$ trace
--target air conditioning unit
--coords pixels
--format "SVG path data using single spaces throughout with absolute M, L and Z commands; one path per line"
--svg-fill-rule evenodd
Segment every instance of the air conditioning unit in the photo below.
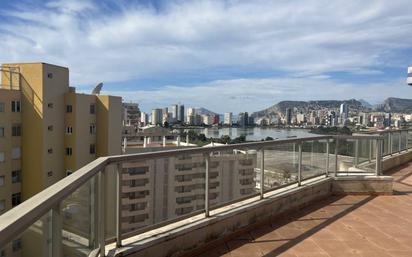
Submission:
M 412 67 L 408 67 L 408 70 L 407 83 L 409 86 L 412 86 Z

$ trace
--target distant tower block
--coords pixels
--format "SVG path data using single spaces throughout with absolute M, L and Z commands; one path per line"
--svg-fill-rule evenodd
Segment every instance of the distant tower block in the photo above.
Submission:
M 408 73 L 407 82 L 409 86 L 412 86 L 412 67 L 408 67 Z

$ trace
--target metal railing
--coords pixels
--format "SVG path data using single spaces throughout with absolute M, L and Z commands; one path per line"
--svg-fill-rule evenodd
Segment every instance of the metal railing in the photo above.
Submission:
M 86 256 L 96 256 L 100 253 L 105 253 L 105 244 L 114 241 L 119 248 L 123 239 L 203 213 L 207 219 L 213 210 L 231 203 L 258 196 L 264 200 L 265 193 L 289 185 L 301 186 L 303 181 L 316 177 L 365 174 L 380 175 L 382 136 L 360 135 L 357 136 L 321 136 L 297 138 L 208 147 L 202 147 L 103 157 L 97 159 L 0 216 L 0 250 L 9 247 L 15 248 L 14 239 L 22 237 L 23 247 L 33 241 L 34 235 L 48 242 L 42 245 L 43 256 L 62 256 L 65 251 L 81 251 Z M 219 181 L 223 181 L 223 176 L 227 176 L 226 180 L 234 189 L 223 199 L 223 188 Z M 182 204 L 172 212 L 166 213 L 164 203 Z M 170 178 L 174 183 L 158 182 Z M 170 199 L 173 195 L 179 196 L 180 201 Z M 132 209 L 124 209 L 130 201 Z M 138 224 L 135 227 L 124 228 L 130 224 Z M 146 175 L 149 179 L 141 180 Z M 179 176 L 179 183 L 174 179 Z M 123 212 L 132 217 L 125 217 Z M 151 202 L 145 200 L 150 196 Z
M 366 132 L 359 133 L 361 134 L 377 135 L 382 137 L 382 157 L 390 156 L 397 153 L 400 153 L 409 149 L 412 148 L 412 129 L 391 129 L 387 130 Z

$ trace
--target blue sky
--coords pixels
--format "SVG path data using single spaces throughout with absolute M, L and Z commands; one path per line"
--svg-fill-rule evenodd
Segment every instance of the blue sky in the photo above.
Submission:
M 267 107 L 281 100 L 298 100 L 362 98 L 372 103 L 377 103 L 390 96 L 412 98 L 412 88 L 405 86 L 407 65 L 412 65 L 412 13 L 409 0 L 342 1 L 310 0 L 305 1 L 281 0 L 273 1 L 263 0 L 245 1 L 241 0 L 157 1 L 144 0 L 136 1 L 52 0 L 48 1 L 32 0 L 13 1 L 2 0 L 0 7 L 0 63 L 44 61 L 69 67 L 71 84 L 83 92 L 89 92 L 98 82 L 104 82 L 104 93 L 120 95 L 127 101 L 138 101 L 144 111 L 181 102 L 187 106 L 204 107 L 219 112 L 256 111 Z

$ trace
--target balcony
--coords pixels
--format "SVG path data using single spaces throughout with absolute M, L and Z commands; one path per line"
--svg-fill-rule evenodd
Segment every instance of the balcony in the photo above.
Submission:
M 412 159 L 412 133 L 396 131 L 383 134 L 344 136 L 320 136 L 305 138 L 298 138 L 202 148 L 194 148 L 105 157 L 99 158 L 14 208 L 0 216 L 0 249 L 11 252 L 15 240 L 21 240 L 24 253 L 30 252 L 31 256 L 182 256 L 189 255 L 218 256 L 227 254 L 249 256 L 274 256 L 281 255 L 300 256 L 299 250 L 324 256 L 331 255 L 326 248 L 334 245 L 349 246 L 343 253 L 364 254 L 358 247 L 385 247 L 391 243 L 398 246 L 400 251 L 405 250 L 402 242 L 412 238 L 411 228 L 402 230 L 402 226 L 411 226 L 407 218 L 410 213 L 408 176 L 412 168 L 396 169 L 395 167 Z M 125 223 L 121 205 L 129 201 L 122 190 L 122 165 L 126 163 L 145 161 L 149 167 L 163 167 L 154 171 L 154 190 L 142 199 L 151 209 L 146 220 L 135 219 L 132 227 Z M 174 190 L 179 182 L 174 179 L 181 172 L 177 169 L 165 168 L 164 159 L 177 157 L 182 154 L 192 156 L 194 161 L 203 160 L 204 177 L 197 183 L 203 187 L 195 190 L 187 195 L 200 194 L 204 195 L 188 213 L 176 214 L 176 199 L 171 197 L 183 197 Z M 250 159 L 250 155 L 241 156 L 238 150 L 256 150 L 251 184 L 243 185 L 239 182 L 239 170 L 227 165 L 218 184 L 213 184 L 210 174 L 211 153 L 221 152 L 222 156 L 233 152 L 238 160 Z M 384 176 L 383 172 L 395 177 L 395 194 L 390 196 L 379 196 L 392 193 L 392 177 Z M 353 242 L 343 242 L 340 234 L 352 235 Z M 396 226 L 392 233 L 389 226 L 372 227 L 383 222 Z M 397 142 L 391 141 L 398 133 L 402 134 Z M 383 209 L 380 205 L 390 207 L 394 210 Z M 212 195 L 217 195 L 219 200 L 215 201 Z M 357 236 L 365 241 L 355 240 Z M 365 221 L 370 216 L 372 221 Z

